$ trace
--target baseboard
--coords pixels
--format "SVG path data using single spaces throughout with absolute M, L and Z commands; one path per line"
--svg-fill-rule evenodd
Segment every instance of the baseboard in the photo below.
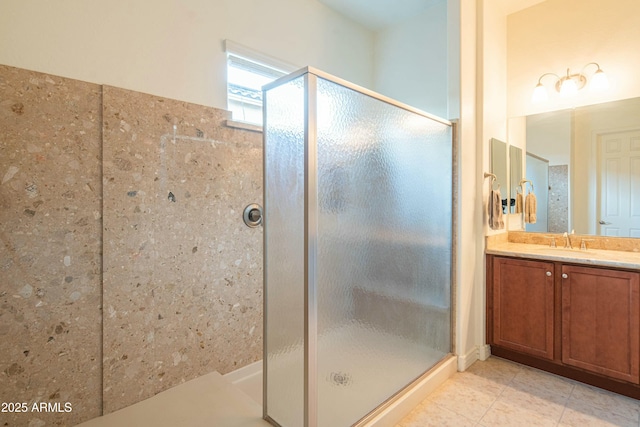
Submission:
M 226 379 L 226 380 L 233 384 L 243 381 L 253 376 L 262 374 L 262 360 L 260 360 L 255 362 L 238 369 L 230 372 L 222 376 Z
M 393 427 L 417 406 L 431 393 L 453 375 L 456 373 L 456 357 L 452 355 L 451 357 L 443 361 L 437 366 L 424 378 L 417 383 L 409 390 L 386 407 L 372 419 L 361 425 L 361 427 Z
M 478 354 L 479 360 L 484 361 L 488 359 L 491 355 L 491 349 L 490 345 L 480 345 L 478 349 Z
M 457 368 L 459 372 L 464 372 L 474 363 L 480 358 L 480 349 L 476 346 L 475 346 L 466 353 L 462 355 L 458 355 L 457 362 Z

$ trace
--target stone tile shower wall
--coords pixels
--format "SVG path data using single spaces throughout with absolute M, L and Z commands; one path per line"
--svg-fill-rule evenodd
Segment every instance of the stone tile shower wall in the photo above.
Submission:
M 261 358 L 262 292 L 262 236 L 260 228 L 250 229 L 242 221 L 243 207 L 252 202 L 261 202 L 262 186 L 261 138 L 259 134 L 225 128 L 226 112 L 104 86 L 103 98 L 104 268 L 104 394 L 105 413 L 128 406 L 133 395 L 137 401 L 149 397 L 171 386 L 212 371 L 227 372 Z
M 65 425 L 100 415 L 101 408 L 101 185 L 100 180 L 101 88 L 97 85 L 0 66 L 0 239 L 0 402 L 27 402 L 30 410 L 34 402 L 71 402 L 71 413 L 0 413 L 0 425 L 19 426 L 53 424 Z
M 549 186 L 548 219 L 548 232 L 562 233 L 568 230 L 569 204 L 569 186 L 568 165 L 549 166 Z
M 227 112 L 116 88 L 96 85 L 0 66 L 0 230 L 3 243 L 0 247 L 0 357 L 0 401 L 72 402 L 73 412 L 58 414 L 12 414 L 5 425 L 74 424 L 125 407 L 180 383 L 215 370 L 225 373 L 262 358 L 262 229 L 249 229 L 240 220 L 245 204 L 262 200 L 262 163 L 261 134 L 224 127 Z

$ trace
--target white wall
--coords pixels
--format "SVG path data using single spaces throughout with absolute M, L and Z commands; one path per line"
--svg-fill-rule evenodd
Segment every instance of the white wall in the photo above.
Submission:
M 492 137 L 508 143 L 507 136 L 507 97 L 505 84 L 507 71 L 506 55 L 507 49 L 507 41 L 506 12 L 503 2 L 499 0 L 484 0 L 481 18 L 480 53 L 479 59 L 480 63 L 479 78 L 482 83 L 479 99 L 482 104 L 480 124 L 483 150 L 481 154 L 483 171 L 491 171 L 490 142 Z M 483 204 L 485 208 L 485 212 L 490 190 L 490 178 L 483 181 Z M 483 225 L 485 235 L 505 233 L 507 226 L 502 230 L 490 230 L 485 213 L 485 218 Z M 507 191 L 506 187 L 503 191 Z
M 374 88 L 377 92 L 441 117 L 450 119 L 448 107 L 447 30 L 447 2 L 441 1 L 420 14 L 400 23 L 382 30 L 376 33 L 374 60 Z
M 640 26 L 637 21 L 640 14 L 640 0 L 548 0 L 508 16 L 508 102 L 509 116 L 519 116 L 583 105 L 640 96 L 640 82 L 637 71 L 640 67 L 638 48 L 640 41 Z M 598 95 L 589 92 L 587 88 L 581 90 L 578 96 L 563 100 L 553 91 L 548 103 L 535 105 L 531 104 L 531 94 L 540 76 L 545 73 L 552 72 L 561 75 L 569 68 L 574 72 L 578 72 L 589 62 L 598 62 L 607 75 L 610 83 L 610 90 Z M 591 66 L 585 71 L 589 77 L 596 69 Z M 546 77 L 543 82 L 550 86 L 554 78 Z
M 543 113 L 526 117 L 526 148 L 528 152 L 544 158 L 549 161 L 549 166 L 560 165 L 569 165 L 571 156 L 572 124 L 572 110 L 563 110 L 551 113 Z
M 463 287 L 472 284 L 473 290 L 470 301 L 471 307 L 467 321 L 469 330 L 465 336 L 467 348 L 472 344 L 478 348 L 480 358 L 488 357 L 488 349 L 486 345 L 486 300 L 484 250 L 484 236 L 503 233 L 507 230 L 494 231 L 489 229 L 486 212 L 490 181 L 483 178 L 483 173 L 490 170 L 490 139 L 495 138 L 510 143 L 507 125 L 507 30 L 507 15 L 510 6 L 507 0 L 469 0 L 463 2 L 463 10 L 467 8 L 467 14 L 471 15 L 475 3 L 475 22 L 462 23 L 463 50 L 465 45 L 464 38 L 468 38 L 467 43 L 471 43 L 471 36 L 475 44 L 475 52 L 468 46 L 468 51 L 463 53 L 462 73 L 470 80 L 473 76 L 476 80 L 473 94 L 467 92 L 465 95 L 476 102 L 475 120 L 477 125 L 475 131 L 475 167 L 464 166 L 463 189 L 475 185 L 474 204 L 474 230 L 463 237 L 470 240 L 469 247 L 474 246 L 475 252 L 472 256 L 470 251 L 462 258 L 466 267 L 474 269 L 468 276 L 469 283 L 462 283 Z M 517 137 L 513 144 L 523 148 L 523 125 L 513 130 Z M 521 222 L 511 224 L 513 229 L 521 227 Z M 507 222 L 509 224 L 516 215 L 509 215 Z M 471 197 L 463 191 L 460 198 Z M 471 151 L 471 147 L 467 146 L 462 148 Z M 465 92 L 463 91 L 462 98 L 464 103 Z M 475 64 L 469 63 L 473 57 Z
M 484 145 L 479 134 L 478 117 L 480 106 L 477 102 L 478 78 L 477 72 L 478 40 L 478 2 L 474 0 L 449 1 L 449 6 L 452 19 L 457 19 L 456 27 L 459 31 L 459 89 L 460 110 L 458 160 L 459 188 L 455 195 L 457 199 L 458 227 L 457 243 L 458 261 L 456 273 L 458 285 L 457 289 L 456 348 L 459 370 L 464 370 L 479 357 L 487 357 L 484 334 L 484 289 L 483 285 L 484 263 L 483 205 L 482 196 L 482 162 Z
M 35 0 L 3 0 L 0 4 L 0 63 L 101 84 L 105 84 L 219 108 L 226 108 L 226 58 L 223 48 L 223 39 L 229 39 L 288 62 L 302 66 L 310 65 L 371 89 L 373 83 L 373 33 L 356 23 L 343 17 L 315 0 L 159 0 L 143 2 L 122 0 L 104 1 L 71 0 L 57 1 Z

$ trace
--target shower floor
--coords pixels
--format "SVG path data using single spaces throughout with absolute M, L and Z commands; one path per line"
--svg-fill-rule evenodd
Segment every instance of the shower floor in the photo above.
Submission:
M 199 427 L 219 426 L 224 427 L 272 427 L 269 423 L 262 419 L 262 407 L 243 392 L 241 388 L 236 386 L 217 372 L 213 372 L 167 390 L 145 400 L 120 410 L 88 421 L 76 427 L 110 427 L 133 426 L 172 427 L 178 426 Z
M 413 375 L 413 369 L 422 370 L 440 360 L 442 354 L 419 346 L 412 345 L 413 355 L 424 362 L 410 361 L 405 357 L 399 358 L 397 353 L 409 354 L 407 348 L 412 342 L 397 337 L 360 327 L 349 326 L 331 332 L 324 337 L 336 345 L 349 344 L 355 347 L 324 361 L 319 376 L 321 394 L 327 398 L 323 402 L 325 410 L 320 419 L 321 426 L 345 426 L 353 424 L 351 419 L 371 409 L 368 403 L 375 397 L 383 400 L 389 397 L 391 387 L 399 389 L 409 382 L 398 381 L 394 375 Z M 223 426 L 228 427 L 267 427 L 271 425 L 262 419 L 262 380 L 261 361 L 224 376 L 214 372 L 184 383 L 143 401 L 110 414 L 82 423 L 80 427 L 115 427 L 130 425 L 165 427 L 181 425 L 193 427 Z M 283 404 L 294 417 L 302 418 L 302 350 L 287 353 L 278 359 L 279 365 L 285 372 L 285 376 L 273 379 L 273 386 L 281 398 L 292 398 Z M 355 344 L 376 344 L 375 354 L 382 358 L 381 363 L 373 363 L 372 355 L 362 355 L 365 351 L 357 351 Z M 330 373 L 335 371 L 349 373 L 348 380 L 335 382 L 335 378 L 322 376 L 322 372 Z M 380 364 L 391 363 L 401 364 L 397 370 L 380 369 Z M 300 425 L 296 422 L 282 425 L 289 427 Z M 296 376 L 290 369 L 300 369 Z
M 350 324 L 320 335 L 318 346 L 318 403 L 319 423 L 320 427 L 348 426 L 354 423 L 444 358 L 447 354 L 405 338 L 358 324 Z M 303 346 L 298 347 L 268 359 L 269 372 L 267 402 L 269 415 L 285 427 L 299 425 L 303 417 Z

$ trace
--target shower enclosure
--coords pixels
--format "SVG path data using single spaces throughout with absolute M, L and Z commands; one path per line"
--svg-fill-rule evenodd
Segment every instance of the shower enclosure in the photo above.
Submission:
M 264 418 L 281 427 L 341 427 L 366 423 L 367 416 L 451 353 L 452 168 L 452 124 L 311 68 L 305 68 L 264 87 L 264 131 L 265 291 Z

